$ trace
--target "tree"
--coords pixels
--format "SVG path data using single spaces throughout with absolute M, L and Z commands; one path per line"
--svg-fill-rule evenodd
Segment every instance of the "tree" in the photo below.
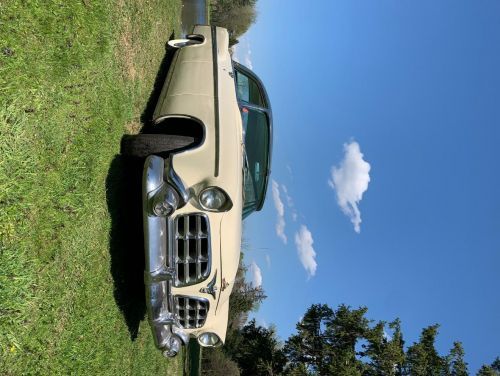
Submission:
M 420 343 L 416 343 L 409 347 L 407 351 L 405 364 L 404 369 L 404 375 L 413 376 L 426 376 L 427 366 L 427 362 L 426 355 L 425 351 Z
M 291 364 L 291 368 L 297 368 L 300 364 L 304 364 L 306 368 L 310 368 L 319 375 L 328 375 L 327 365 L 331 360 L 331 348 L 329 339 L 325 337 L 327 327 L 333 319 L 333 312 L 331 308 L 323 304 L 313 304 L 306 312 L 302 320 L 296 326 L 298 333 L 290 337 L 286 342 L 284 350 Z
M 301 364 L 290 365 L 286 370 L 284 374 L 288 376 L 314 376 L 314 373 L 313 373 L 309 371 L 304 363 L 299 363 Z
M 284 367 L 286 363 L 286 358 L 279 345 L 274 328 L 266 328 L 256 325 L 255 318 L 243 327 L 238 336 L 238 344 L 232 343 L 226 347 L 228 355 L 237 363 L 241 371 L 242 376 L 276 375 L 282 373 Z
M 363 337 L 368 329 L 368 321 L 364 316 L 367 309 L 364 307 L 354 310 L 345 305 L 341 305 L 335 312 L 325 304 L 313 304 L 306 312 L 303 318 L 297 325 L 297 334 L 291 336 L 286 342 L 284 351 L 290 362 L 290 369 L 296 369 L 300 364 L 304 364 L 307 370 L 319 375 L 361 375 L 364 368 L 363 363 L 356 358 L 356 351 L 355 347 L 358 340 Z
M 483 365 L 479 371 L 478 370 L 477 376 L 500 376 L 500 359 L 498 356 L 493 362 L 491 365 Z
M 402 374 L 402 369 L 405 357 L 404 348 L 404 342 L 402 336 L 400 325 L 400 320 L 397 319 L 389 324 L 389 328 L 393 330 L 392 338 L 388 338 L 388 336 L 385 332 L 385 322 L 381 321 L 376 324 L 372 329 L 368 330 L 366 336 L 367 344 L 362 347 L 366 350 L 360 355 L 370 357 L 367 369 L 363 375 L 370 376 L 380 375 L 389 376 L 398 376 Z
M 256 3 L 256 0 L 217 0 L 212 3 L 211 20 L 211 24 L 218 26 L 224 27 L 228 30 L 231 46 L 238 43 L 238 38 L 248 30 L 251 25 L 255 22 L 257 15 L 255 7 Z
M 221 370 L 226 367 L 236 374 L 256 376 L 265 375 L 308 376 L 326 375 L 347 376 L 465 376 L 469 374 L 468 365 L 465 361 L 465 352 L 461 342 L 455 341 L 447 356 L 441 356 L 434 347 L 440 325 L 435 324 L 423 329 L 418 342 L 412 344 L 405 353 L 400 319 L 396 319 L 388 324 L 384 321 L 372 322 L 365 317 L 367 310 L 366 306 L 355 309 L 341 304 L 335 311 L 325 304 L 313 304 L 308 308 L 303 317 L 296 325 L 297 332 L 290 336 L 282 349 L 276 335 L 275 329 L 257 326 L 254 319 L 244 326 L 236 325 L 226 335 L 226 345 L 222 349 L 226 357 L 217 357 L 214 368 L 220 370 L 212 374 L 224 374 Z M 246 300 L 240 296 L 242 307 L 255 307 L 262 293 L 251 290 L 251 286 L 244 281 L 244 267 L 238 273 L 237 290 L 250 298 Z M 485 365 L 478 371 L 477 376 L 500 376 L 500 358 L 497 357 L 491 365 Z M 240 322 L 247 317 L 240 309 L 239 320 L 233 322 Z M 357 347 L 361 343 L 361 350 Z
M 499 373 L 500 373 L 500 357 L 496 357 L 492 364 L 491 365 L 492 369 L 493 369 Z
M 498 372 L 494 370 L 491 366 L 485 365 L 483 365 L 480 369 L 477 374 L 477 376 L 498 376 L 499 374 Z
M 261 302 L 267 297 L 264 292 L 261 286 L 255 287 L 246 281 L 245 276 L 247 269 L 244 265 L 243 260 L 243 255 L 241 252 L 240 259 L 240 263 L 236 274 L 232 293 L 230 296 L 230 301 L 228 325 L 228 331 L 237 330 L 241 328 L 247 320 L 248 312 L 256 310 Z
M 436 335 L 437 337 L 439 325 L 436 324 L 423 329 L 419 342 L 414 344 L 408 348 L 406 357 L 404 374 L 411 376 L 440 376 L 445 369 L 445 362 L 439 355 L 434 346 Z
M 464 359 L 465 353 L 461 342 L 454 342 L 452 349 L 451 348 L 450 353 L 446 358 L 446 372 L 445 370 L 446 375 L 455 376 L 468 376 L 469 374 L 467 364 Z
M 331 362 L 328 367 L 329 374 L 342 375 L 361 375 L 365 367 L 363 363 L 356 358 L 356 344 L 360 339 L 365 338 L 368 328 L 369 320 L 364 317 L 367 311 L 367 307 L 362 307 L 353 310 L 348 306 L 342 304 L 334 313 L 334 317 L 327 327 L 326 334 L 331 341 L 331 345 L 333 349 Z

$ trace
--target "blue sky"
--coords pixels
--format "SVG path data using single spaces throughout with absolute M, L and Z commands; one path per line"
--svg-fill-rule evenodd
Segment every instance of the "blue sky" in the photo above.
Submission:
M 266 84 L 273 107 L 275 129 L 272 180 L 264 210 L 245 220 L 246 261 L 257 283 L 261 283 L 268 296 L 256 316 L 260 323 L 275 324 L 283 341 L 295 330 L 295 324 L 311 303 L 367 305 L 369 318 L 379 320 L 401 319 L 407 345 L 417 340 L 422 328 L 437 322 L 441 324 L 437 347 L 442 354 L 448 353 L 454 340 L 463 341 L 471 372 L 500 355 L 500 215 L 498 149 L 500 142 L 500 2 L 495 0 L 473 1 L 382 0 L 376 1 L 298 1 L 258 0 L 259 18 L 237 47 L 238 60 L 251 66 Z

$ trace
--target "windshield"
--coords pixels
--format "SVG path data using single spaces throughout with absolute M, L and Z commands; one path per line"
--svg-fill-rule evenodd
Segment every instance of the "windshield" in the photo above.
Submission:
M 239 99 L 245 102 L 254 104 L 260 107 L 265 107 L 264 101 L 258 85 L 255 80 L 244 74 L 236 70 L 236 77 L 237 95 Z
M 267 116 L 264 112 L 242 106 L 241 111 L 243 122 L 243 126 L 245 141 L 246 158 L 244 172 L 244 199 L 243 218 L 245 218 L 258 208 L 265 195 L 266 181 L 268 172 L 269 154 L 269 124 Z

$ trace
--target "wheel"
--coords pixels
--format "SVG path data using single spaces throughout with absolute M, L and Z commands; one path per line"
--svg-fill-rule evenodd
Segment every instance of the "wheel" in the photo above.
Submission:
M 173 48 L 180 48 L 192 45 L 200 44 L 202 42 L 198 40 L 186 39 L 174 39 L 168 41 L 168 45 Z
M 165 156 L 169 154 L 170 152 L 183 149 L 195 143 L 194 137 L 177 135 L 153 134 L 140 134 L 136 135 L 123 135 L 121 142 L 121 154 L 127 156 L 144 158 L 150 155 L 156 155 Z

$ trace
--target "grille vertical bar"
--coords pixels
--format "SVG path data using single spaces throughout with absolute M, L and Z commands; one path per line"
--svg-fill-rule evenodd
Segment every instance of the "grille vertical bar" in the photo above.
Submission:
M 175 221 L 175 227 L 174 258 L 176 270 L 176 277 L 175 286 L 180 287 L 198 283 L 206 279 L 210 273 L 210 259 L 211 255 L 210 244 L 210 231 L 208 218 L 203 214 L 199 213 L 176 216 Z
M 181 326 L 186 329 L 193 329 L 202 327 L 205 323 L 207 316 L 209 306 L 209 302 L 205 299 L 183 296 L 175 296 L 174 299 L 177 312 Z

